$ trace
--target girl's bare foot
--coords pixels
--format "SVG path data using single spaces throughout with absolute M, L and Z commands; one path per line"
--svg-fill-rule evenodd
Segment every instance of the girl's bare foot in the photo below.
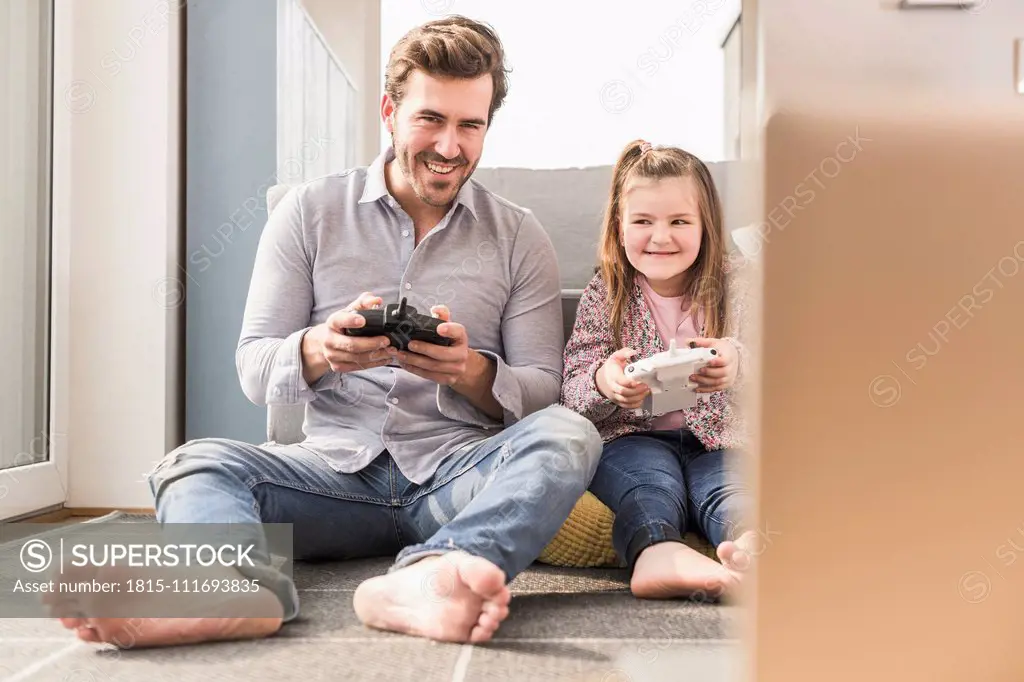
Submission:
M 491 562 L 461 551 L 453 551 L 442 555 L 428 557 L 392 573 L 372 578 L 362 583 L 355 592 L 353 602 L 358 618 L 369 627 L 418 636 L 440 641 L 467 642 L 483 642 L 489 640 L 507 615 L 511 595 L 506 585 L 504 572 Z
M 644 549 L 637 558 L 630 584 L 632 593 L 638 598 L 659 599 L 700 596 L 713 599 L 723 596 L 736 583 L 733 575 L 721 564 L 680 542 L 659 542 Z
M 759 535 L 754 531 L 747 531 L 734 541 L 724 541 L 717 547 L 717 554 L 722 563 L 738 581 L 742 579 L 743 575 L 750 569 L 756 552 L 756 543 Z

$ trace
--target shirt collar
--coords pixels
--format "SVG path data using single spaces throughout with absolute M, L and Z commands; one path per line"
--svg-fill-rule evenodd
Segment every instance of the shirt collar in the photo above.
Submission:
M 385 165 L 395 158 L 393 147 L 389 146 L 370 164 L 367 170 L 366 179 L 363 192 L 358 203 L 371 203 L 389 195 L 385 178 Z M 475 206 L 474 199 L 475 190 L 473 186 L 472 177 L 461 188 L 456 198 L 456 203 L 465 206 L 474 218 L 478 218 Z

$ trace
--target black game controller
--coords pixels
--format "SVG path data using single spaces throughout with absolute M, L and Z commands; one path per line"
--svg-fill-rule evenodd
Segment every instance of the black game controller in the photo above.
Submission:
M 410 341 L 420 341 L 437 345 L 450 346 L 454 344 L 454 339 L 440 335 L 436 330 L 445 320 L 418 313 L 416 308 L 407 304 L 407 299 L 403 297 L 400 303 L 386 305 L 384 309 L 359 310 L 354 311 L 365 319 L 365 326 L 356 328 L 347 328 L 343 331 L 346 335 L 362 337 L 385 336 L 389 338 L 392 347 L 402 351 L 407 350 Z

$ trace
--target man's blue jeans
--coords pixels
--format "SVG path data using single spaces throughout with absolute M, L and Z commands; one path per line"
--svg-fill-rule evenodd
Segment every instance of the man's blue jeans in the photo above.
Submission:
M 242 524 L 293 523 L 293 550 L 295 559 L 322 560 L 396 555 L 392 571 L 426 556 L 458 549 L 487 559 L 504 571 L 508 582 L 531 564 L 554 537 L 591 481 L 601 454 L 602 441 L 592 422 L 557 404 L 530 415 L 489 438 L 462 449 L 443 462 L 430 481 L 419 487 L 403 477 L 386 450 L 359 473 L 337 473 L 323 458 L 299 445 L 255 445 L 224 439 L 196 439 L 172 451 L 148 476 L 159 523 L 237 523 Z M 293 584 L 284 575 L 265 570 L 260 576 L 283 602 L 286 621 L 298 615 L 298 596 Z
M 738 452 L 727 450 L 707 451 L 699 440 L 687 428 L 631 434 L 614 439 L 605 445 L 598 469 L 590 484 L 590 491 L 615 513 L 613 546 L 632 571 L 640 551 L 657 542 L 678 541 L 687 531 L 696 531 L 716 547 L 725 539 L 734 539 L 743 532 L 751 500 L 735 468 Z

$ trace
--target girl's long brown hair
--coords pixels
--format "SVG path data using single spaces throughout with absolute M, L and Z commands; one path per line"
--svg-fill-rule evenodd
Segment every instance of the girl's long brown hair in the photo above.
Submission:
M 625 147 L 614 167 L 610 197 L 606 208 L 598 251 L 599 269 L 607 286 L 607 303 L 611 309 L 611 323 L 616 349 L 621 347 L 621 335 L 629 300 L 634 294 L 637 273 L 627 258 L 621 240 L 621 215 L 623 193 L 634 178 L 658 179 L 692 177 L 698 190 L 702 236 L 699 254 L 690 269 L 684 296 L 692 303 L 691 312 L 696 320 L 698 312 L 703 314 L 706 337 L 719 339 L 724 333 L 726 312 L 724 249 L 720 198 L 708 168 L 698 157 L 676 147 L 650 147 L 644 140 L 635 140 Z

